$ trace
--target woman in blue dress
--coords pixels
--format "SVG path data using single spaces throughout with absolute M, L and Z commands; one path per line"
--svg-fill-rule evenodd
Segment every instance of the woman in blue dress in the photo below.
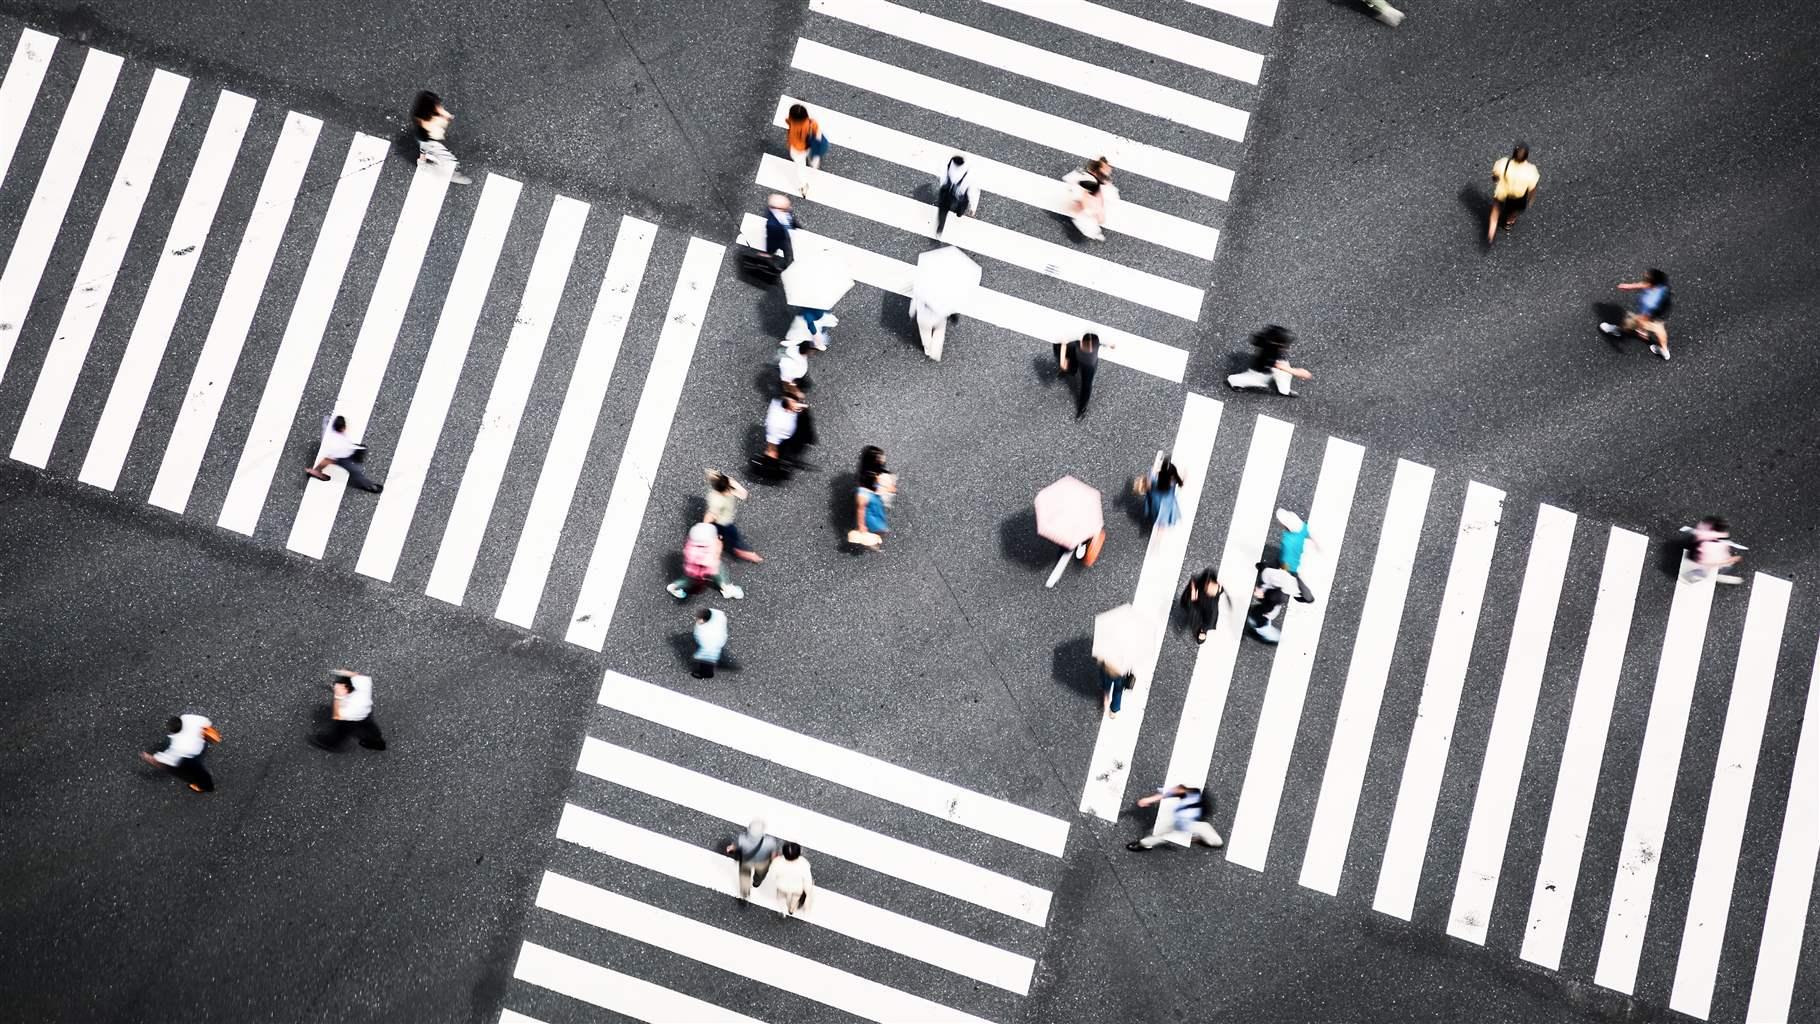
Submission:
M 1144 492 L 1146 518 L 1156 527 L 1169 527 L 1175 525 L 1180 515 L 1178 492 L 1183 480 L 1173 462 L 1159 451 L 1157 460 L 1147 477 Z
M 895 478 L 887 469 L 883 451 L 876 446 L 868 446 L 862 450 L 855 494 L 856 529 L 849 534 L 850 541 L 875 550 L 882 546 L 883 535 L 889 531 L 887 511 L 896 493 Z

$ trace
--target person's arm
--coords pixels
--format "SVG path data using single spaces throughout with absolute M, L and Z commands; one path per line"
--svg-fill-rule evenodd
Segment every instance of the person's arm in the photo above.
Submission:
M 856 515 L 856 529 L 861 532 L 869 532 L 865 520 L 865 514 L 868 501 L 866 493 L 862 491 L 856 491 L 855 495 Z
M 1306 369 L 1293 366 L 1285 359 L 1279 359 L 1272 367 L 1287 373 L 1299 380 L 1307 380 L 1312 379 L 1312 372 Z
M 1644 281 L 1637 281 L 1635 282 L 1625 282 L 1621 283 L 1617 286 L 1618 290 L 1641 290 L 1649 287 L 1648 282 Z
M 1058 361 L 1059 369 L 1065 373 L 1070 369 L 1069 353 L 1074 343 L 1072 342 L 1067 342 L 1062 344 Z

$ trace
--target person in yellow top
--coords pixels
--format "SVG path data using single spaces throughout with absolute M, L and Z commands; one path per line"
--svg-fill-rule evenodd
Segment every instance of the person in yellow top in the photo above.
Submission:
M 1496 160 L 1493 169 L 1493 198 L 1488 229 L 1488 245 L 1494 240 L 1501 220 L 1505 228 L 1513 227 L 1518 214 L 1527 209 L 1538 187 L 1540 174 L 1539 169 L 1530 161 L 1528 147 L 1519 141 L 1515 146 L 1510 156 Z

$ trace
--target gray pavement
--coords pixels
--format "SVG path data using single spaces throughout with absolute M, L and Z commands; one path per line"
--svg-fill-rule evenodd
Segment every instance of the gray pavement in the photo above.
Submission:
M 28 683 L 5 698 L 7 775 L 42 780 L 7 806 L 5 956 L 34 979 L 7 1009 L 21 1019 L 497 1020 L 502 1006 L 547 1022 L 620 1017 L 511 975 L 524 940 L 760 1019 L 855 1020 L 808 969 L 768 982 L 719 944 L 757 942 L 987 1020 L 1665 1020 L 1751 588 L 1715 595 L 1637 978 L 1630 994 L 1593 983 L 1673 588 L 1660 562 L 1676 527 L 1712 509 L 1732 516 L 1755 569 L 1796 583 L 1782 634 L 1710 1020 L 1744 1020 L 1815 654 L 1810 444 L 1795 417 L 1815 377 L 1788 282 L 1813 263 L 1793 226 L 1814 210 L 1798 173 L 1814 88 L 1796 69 L 1814 33 L 1783 4 L 1709 10 L 1572 3 L 1518 26 L 1500 9 L 1416 4 L 1394 33 L 1341 2 L 1285 7 L 1270 28 L 1189 4 L 1170 5 L 1177 27 L 1268 55 L 1261 87 L 1249 86 L 981 2 L 904 0 L 901 5 L 1253 111 L 1242 144 L 788 4 L 313 11 L 0 3 L 37 28 L 129 56 L 121 94 L 137 96 L 153 64 L 197 77 L 47 469 L 4 467 L 6 659 Z M 708 464 L 744 470 L 784 309 L 722 265 L 603 652 L 562 642 L 624 451 L 659 439 L 628 437 L 690 234 L 723 244 L 764 198 L 752 169 L 783 140 L 768 122 L 779 93 L 1054 177 L 1069 154 L 788 66 L 797 35 L 1237 170 L 1229 205 L 1120 170 L 1125 198 L 1222 231 L 1214 262 L 1117 234 L 1093 254 L 1208 291 L 1197 321 L 984 258 L 990 288 L 1188 352 L 1182 383 L 1109 364 L 1080 423 L 1038 340 L 967 317 L 938 367 L 921 356 L 901 299 L 861 284 L 814 370 L 820 470 L 755 491 L 740 524 L 768 562 L 732 565 L 747 599 L 727 602 L 740 669 L 705 684 L 687 677 L 687 611 L 664 594 Z M 1363 471 L 1264 873 L 1203 850 L 1127 854 L 1149 811 L 1106 822 L 1076 812 L 1100 718 L 1088 653 L 1093 613 L 1131 598 L 1147 550 L 1143 526 L 1109 502 L 1107 558 L 1044 592 L 1051 548 L 1032 537 L 1030 494 L 1064 472 L 1116 494 L 1174 436 L 1185 389 L 1226 402 L 1186 566 L 1219 562 L 1260 412 L 1296 426 L 1277 502 L 1307 509 L 1329 435 L 1365 446 Z M 351 130 L 394 136 L 410 93 L 428 83 L 450 98 L 464 161 L 527 182 L 397 573 L 387 584 L 353 572 L 373 501 L 348 494 L 322 561 L 283 552 L 317 412 L 332 403 L 410 177 L 402 158 L 384 169 L 258 530 L 249 541 L 214 527 Z M 589 736 L 1053 892 L 1041 929 L 811 848 L 822 885 L 1035 961 L 1034 986 L 1021 996 L 774 915 L 554 837 L 565 802 L 704 849 L 725 842 L 728 820 L 572 770 Z M 74 482 L 118 361 L 218 86 L 261 101 L 146 415 L 169 421 L 211 316 L 285 108 L 327 123 L 187 515 L 145 506 L 167 431 L 141 429 L 113 494 Z M 1609 529 L 1651 537 L 1561 968 L 1548 972 L 1517 957 Z M 1434 466 L 1437 479 L 1337 898 L 1296 883 L 1398 459 Z M 1579 514 L 1486 945 L 1443 934 L 1540 503 Z M 609 668 L 1072 823 L 1062 857 L 1043 855 L 749 753 L 591 705 Z M 1411 922 L 1371 909 L 1429 652 L 1458 628 L 1437 622 L 1468 481 L 1508 494 Z M 492 618 L 623 213 L 654 221 L 658 234 L 533 629 Z M 593 203 L 466 598 L 456 607 L 423 596 L 553 195 Z M 480 186 L 449 193 L 367 433 L 386 477 Z M 15 433 L 106 192 L 110 161 L 79 191 L 0 392 L 0 437 Z M 328 666 L 346 661 L 374 671 L 392 751 L 328 758 L 302 744 Z M 546 870 L 713 927 L 721 937 L 678 950 L 531 905 Z M 1606 343 L 1592 328 L 1610 285 L 1653 263 L 1677 283 L 1674 362 Z M 175 702 L 207 711 L 229 735 L 214 758 L 221 791 L 201 802 L 131 760 Z M 1208 776 L 1228 831 L 1272 675 L 1269 649 L 1241 645 Z M 1298 402 L 1229 395 L 1219 382 L 1250 329 L 1290 323 L 1316 376 Z M 1153 679 L 1127 800 L 1162 779 L 1195 666 L 1192 641 L 1171 634 Z M 863 557 L 841 549 L 858 447 L 881 444 L 904 483 L 886 549 Z M 61 48 L 0 196 L 0 243 L 11 244 L 80 60 Z M 1537 206 L 1487 253 L 1479 198 L 1491 159 L 1523 136 L 1545 175 Z M 908 262 L 929 243 L 815 198 L 800 205 L 812 231 Z M 928 178 L 834 138 L 829 172 L 927 201 Z M 988 193 L 982 219 L 1028 238 L 1076 245 L 1055 215 Z M 1820 1002 L 1820 904 L 1809 904 L 1794 1007 Z M 105 119 L 99 160 L 115 160 L 135 109 L 124 102 Z M 1155 20 L 1151 4 L 1104 4 Z

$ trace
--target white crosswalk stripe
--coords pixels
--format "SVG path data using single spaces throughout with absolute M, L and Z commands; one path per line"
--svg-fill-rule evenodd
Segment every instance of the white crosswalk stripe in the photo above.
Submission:
M 34 105 L 57 42 L 53 36 L 27 28 L 22 31 L 13 55 L 0 82 L 0 186 L 3 186 L 28 118 Z

